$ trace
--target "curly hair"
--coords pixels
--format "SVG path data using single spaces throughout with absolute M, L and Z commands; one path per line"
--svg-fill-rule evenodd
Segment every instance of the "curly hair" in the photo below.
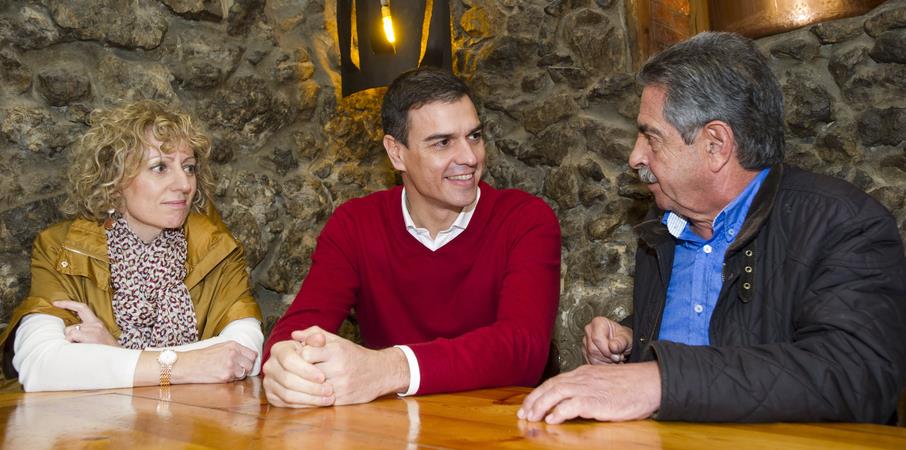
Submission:
M 69 170 L 69 201 L 61 207 L 63 212 L 70 215 L 100 221 L 106 218 L 109 210 L 118 208 L 122 203 L 122 191 L 139 174 L 146 150 L 150 146 L 149 135 L 161 143 L 160 150 L 167 155 L 183 144 L 193 150 L 196 161 L 196 192 L 191 205 L 196 212 L 203 212 L 209 195 L 213 193 L 214 181 L 209 162 L 212 149 L 211 140 L 193 121 L 188 114 L 172 110 L 157 101 L 141 100 L 106 110 L 96 110 L 90 117 L 91 126 L 73 148 Z

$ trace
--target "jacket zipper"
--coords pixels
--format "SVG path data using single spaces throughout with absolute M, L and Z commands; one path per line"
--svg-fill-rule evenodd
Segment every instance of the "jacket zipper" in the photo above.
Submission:
M 64 249 L 72 252 L 78 254 L 88 257 L 92 259 L 100 261 L 100 258 L 96 257 L 95 255 L 89 254 L 80 250 L 75 249 L 64 245 L 64 246 L 61 247 Z
M 653 328 L 652 328 L 648 338 L 648 345 L 653 342 L 655 334 L 658 332 L 660 324 L 663 314 L 665 305 L 665 301 L 661 301 L 659 304 L 659 313 L 656 317 L 655 323 Z M 665 295 L 666 297 L 666 292 Z
M 640 338 L 640 344 L 644 344 L 649 347 L 652 341 L 653 342 L 655 334 L 657 334 L 660 326 L 666 302 L 667 288 L 669 286 L 663 286 L 662 290 L 663 294 L 659 300 L 655 322 L 646 341 L 645 338 Z M 660 262 L 663 258 L 660 251 L 656 248 L 654 249 L 658 259 L 658 265 L 660 268 Z

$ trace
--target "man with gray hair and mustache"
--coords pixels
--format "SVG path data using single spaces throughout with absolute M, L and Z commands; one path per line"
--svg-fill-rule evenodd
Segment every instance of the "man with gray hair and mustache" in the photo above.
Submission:
M 637 229 L 640 239 L 636 259 L 633 315 L 621 324 L 600 316 L 587 325 L 584 348 L 588 364 L 548 380 L 527 396 L 517 415 L 521 419 L 559 423 L 575 417 L 614 421 L 654 417 L 660 420 L 748 422 L 781 421 L 849 421 L 890 423 L 906 371 L 906 268 L 902 242 L 895 220 L 884 207 L 849 183 L 783 164 L 784 134 L 782 92 L 765 59 L 751 40 L 729 33 L 702 33 L 651 58 L 638 75 L 643 88 L 638 120 L 638 139 L 628 161 L 653 193 L 657 208 Z

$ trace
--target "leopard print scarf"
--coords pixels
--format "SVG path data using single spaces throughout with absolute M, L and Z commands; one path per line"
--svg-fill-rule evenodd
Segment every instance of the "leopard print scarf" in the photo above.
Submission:
M 165 229 L 150 243 L 146 244 L 129 228 L 124 217 L 117 214 L 113 227 L 107 230 L 108 255 L 110 262 L 111 282 L 114 293 L 112 303 L 116 323 L 122 332 L 118 342 L 122 347 L 131 349 L 160 348 L 196 342 L 198 338 L 195 310 L 185 283 L 187 245 L 183 229 Z

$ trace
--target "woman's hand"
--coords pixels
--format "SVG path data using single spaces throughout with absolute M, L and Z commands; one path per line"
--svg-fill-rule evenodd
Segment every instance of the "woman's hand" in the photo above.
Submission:
M 229 382 L 243 379 L 251 372 L 258 353 L 234 341 L 230 341 L 217 344 L 201 349 L 184 352 L 180 352 L 177 361 L 172 367 L 172 384 L 197 383 L 218 383 Z
M 64 331 L 65 338 L 70 342 L 79 343 L 90 343 L 108 345 L 118 347 L 120 346 L 117 340 L 115 340 L 104 324 L 91 310 L 87 304 L 68 300 L 58 300 L 53 302 L 53 306 L 74 312 L 81 320 L 80 324 L 67 326 Z

